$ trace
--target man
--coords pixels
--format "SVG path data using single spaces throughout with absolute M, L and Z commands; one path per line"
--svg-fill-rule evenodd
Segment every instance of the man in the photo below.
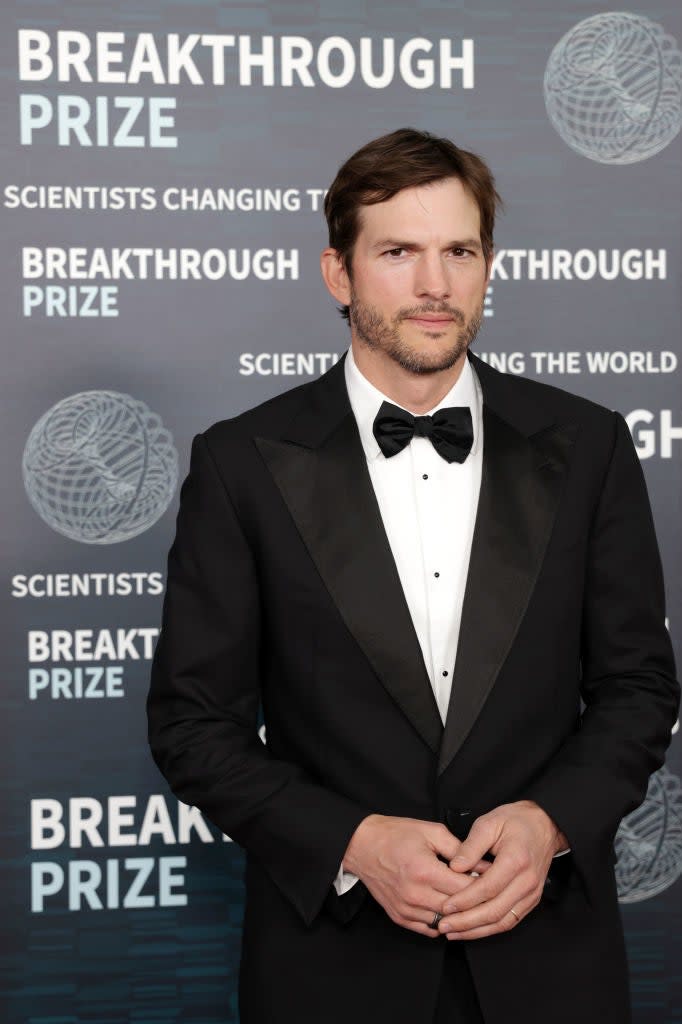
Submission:
M 613 840 L 620 820 L 644 799 L 649 774 L 662 764 L 680 700 L 664 616 L 660 563 L 641 469 L 622 416 L 552 387 L 495 372 L 471 354 L 490 274 L 497 192 L 486 164 L 446 140 L 405 128 L 368 144 L 343 165 L 325 200 L 331 242 L 320 259 L 324 281 L 350 323 L 351 347 L 330 372 L 196 436 L 182 494 L 149 700 L 150 740 L 155 759 L 179 798 L 198 807 L 248 852 L 239 1002 L 242 1024 L 422 1024 L 545 1024 L 625 1024 L 630 1019 L 626 962 L 615 884 Z M 263 707 L 268 746 L 256 734 L 259 700 Z

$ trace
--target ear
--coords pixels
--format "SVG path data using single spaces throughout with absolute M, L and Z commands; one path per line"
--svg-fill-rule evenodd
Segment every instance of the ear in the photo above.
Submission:
M 332 296 L 342 305 L 349 305 L 351 296 L 350 280 L 343 264 L 340 254 L 334 248 L 327 248 L 321 252 L 320 263 L 321 272 L 325 285 Z

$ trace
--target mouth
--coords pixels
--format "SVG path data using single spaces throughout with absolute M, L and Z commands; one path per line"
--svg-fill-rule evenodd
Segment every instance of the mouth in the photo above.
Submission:
M 428 329 L 443 328 L 452 323 L 454 318 L 442 316 L 425 315 L 417 317 L 407 318 L 418 325 Z

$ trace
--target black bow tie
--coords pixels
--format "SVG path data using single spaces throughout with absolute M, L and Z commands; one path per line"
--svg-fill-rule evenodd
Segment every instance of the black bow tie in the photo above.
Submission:
M 385 457 L 389 458 L 398 453 L 411 441 L 414 435 L 428 437 L 436 450 L 448 463 L 465 461 L 473 445 L 473 430 L 471 412 L 468 406 L 441 408 L 432 415 L 414 416 L 407 411 L 384 400 L 375 418 L 373 425 L 373 433 Z

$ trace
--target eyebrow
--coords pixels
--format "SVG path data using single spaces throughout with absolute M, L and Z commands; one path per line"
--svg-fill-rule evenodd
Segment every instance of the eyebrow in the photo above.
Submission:
M 398 239 L 386 238 L 375 243 L 371 248 L 375 250 L 386 248 L 387 249 L 403 247 L 404 248 L 418 248 L 419 246 L 413 241 L 402 241 Z M 480 252 L 481 250 L 481 245 L 477 238 L 468 238 L 467 239 L 455 240 L 444 246 L 445 249 L 458 248 L 468 248 Z

